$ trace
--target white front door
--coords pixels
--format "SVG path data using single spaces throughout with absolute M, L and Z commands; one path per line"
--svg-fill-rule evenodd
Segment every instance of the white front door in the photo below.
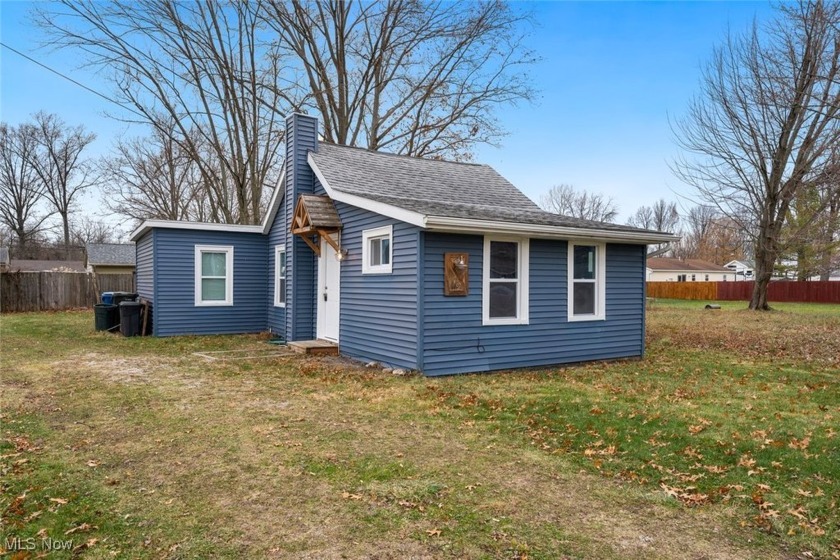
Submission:
M 321 239 L 321 255 L 318 262 L 318 273 L 317 338 L 337 342 L 339 338 L 340 289 L 340 268 L 341 264 L 336 258 L 336 252 L 332 245 Z

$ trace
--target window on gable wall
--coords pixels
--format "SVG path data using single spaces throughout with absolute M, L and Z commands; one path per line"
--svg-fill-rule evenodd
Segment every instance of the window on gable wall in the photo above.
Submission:
M 363 274 L 392 273 L 392 247 L 393 229 L 391 225 L 367 230 L 363 230 Z
M 195 306 L 233 306 L 233 246 L 211 246 L 195 245 Z
M 529 287 L 528 280 L 529 240 L 510 240 L 485 238 L 483 264 L 483 325 L 502 325 L 529 324 L 528 295 Z
M 280 307 L 285 307 L 286 303 L 286 254 L 285 245 L 280 245 L 275 247 L 275 296 L 274 305 Z
M 605 320 L 605 270 L 606 266 L 605 245 L 596 243 L 576 242 L 570 242 L 568 258 L 568 321 Z

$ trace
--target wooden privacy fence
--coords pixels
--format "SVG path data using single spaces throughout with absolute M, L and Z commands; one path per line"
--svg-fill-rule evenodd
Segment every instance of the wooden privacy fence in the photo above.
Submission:
M 15 312 L 57 310 L 92 306 L 99 301 L 99 293 L 107 291 L 126 291 L 130 292 L 134 290 L 134 274 L 97 275 L 81 272 L 0 272 L 0 312 Z
M 704 300 L 749 301 L 752 295 L 754 282 L 647 282 L 647 297 L 674 299 Z M 840 303 L 840 282 L 830 282 L 808 281 L 804 282 L 784 281 L 773 281 L 768 288 L 768 301 L 780 302 Z

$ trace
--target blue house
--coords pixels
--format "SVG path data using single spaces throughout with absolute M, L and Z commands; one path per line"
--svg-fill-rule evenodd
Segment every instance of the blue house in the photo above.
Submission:
M 440 375 L 640 356 L 644 353 L 645 277 L 646 245 L 674 240 L 671 234 L 565 217 L 543 211 L 489 166 L 414 158 L 319 142 L 317 119 L 296 113 L 287 120 L 286 163 L 262 225 L 230 225 L 148 220 L 135 231 L 137 292 L 150 303 L 154 335 L 249 333 L 271 331 L 290 341 L 324 340 L 334 342 L 345 356 Z

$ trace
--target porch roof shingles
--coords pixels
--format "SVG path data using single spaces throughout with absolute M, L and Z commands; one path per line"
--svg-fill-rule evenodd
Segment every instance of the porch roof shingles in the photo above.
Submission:
M 329 197 L 325 196 L 302 194 L 300 198 L 311 222 L 307 224 L 313 228 L 336 229 L 341 228 L 342 224 L 339 216 L 332 201 Z
M 622 232 L 653 233 L 648 230 L 610 223 L 578 219 L 544 211 L 490 166 L 410 157 L 321 142 L 317 151 L 309 154 L 332 189 L 427 216 L 504 222 Z

